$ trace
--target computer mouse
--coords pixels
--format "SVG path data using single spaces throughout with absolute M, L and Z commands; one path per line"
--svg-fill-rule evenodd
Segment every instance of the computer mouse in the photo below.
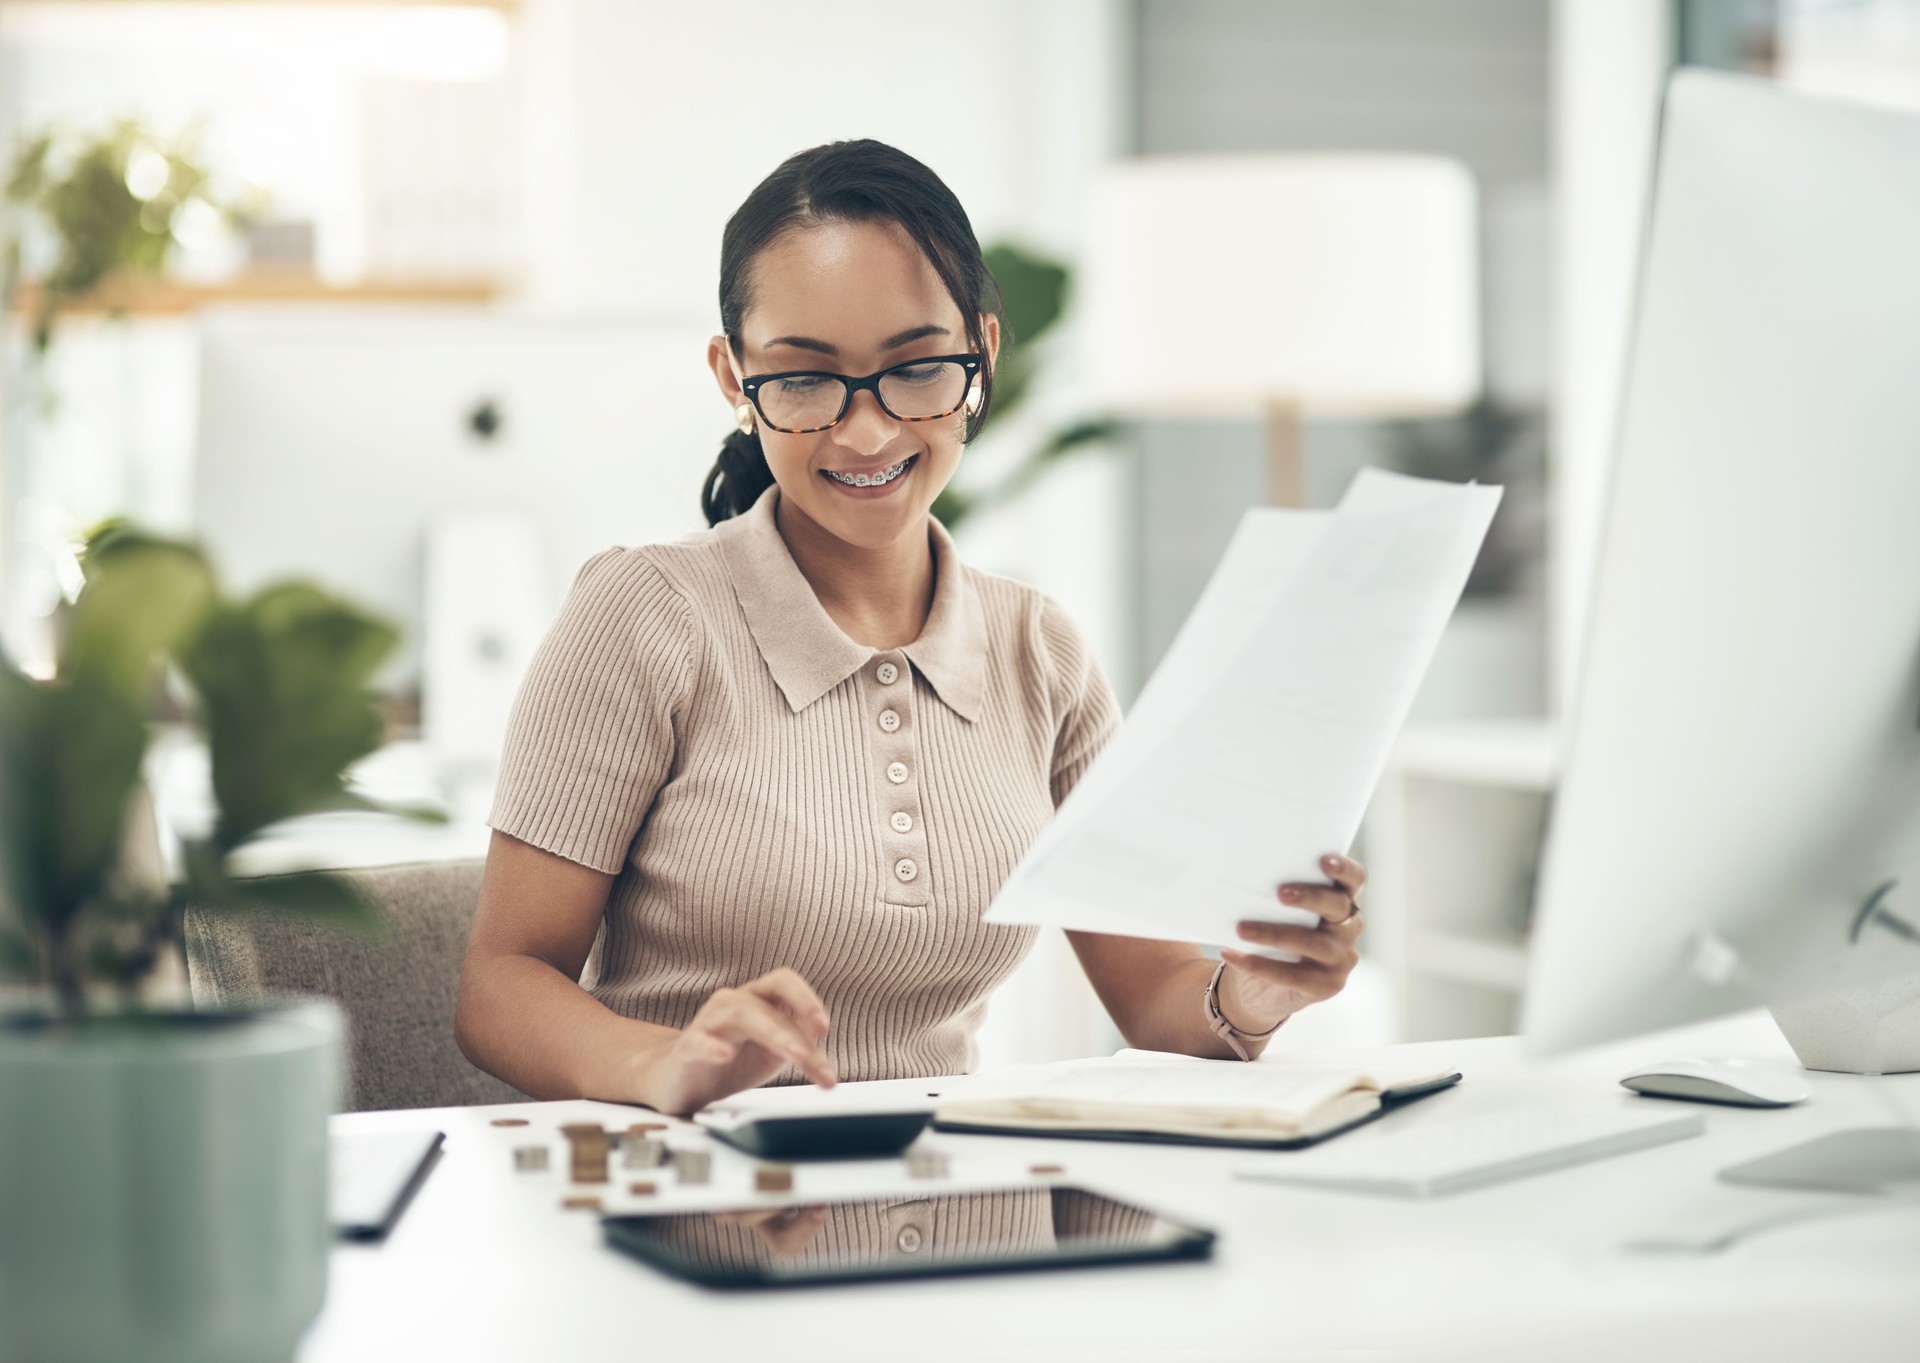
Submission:
M 1802 1076 L 1776 1066 L 1735 1058 L 1697 1058 L 1664 1062 L 1639 1069 L 1620 1079 L 1623 1086 L 1646 1095 L 1754 1107 L 1783 1107 L 1797 1103 L 1810 1096 L 1810 1087 Z

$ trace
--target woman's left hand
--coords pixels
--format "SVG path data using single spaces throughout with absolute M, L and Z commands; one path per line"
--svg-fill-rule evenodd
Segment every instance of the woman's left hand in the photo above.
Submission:
M 1243 920 L 1237 927 L 1243 940 L 1292 952 L 1302 958 L 1294 963 L 1225 948 L 1220 954 L 1228 964 L 1219 984 L 1219 1005 L 1226 1018 L 1238 1031 L 1262 1033 L 1305 1006 L 1332 997 L 1343 988 L 1358 959 L 1357 943 L 1363 927 L 1357 895 L 1367 879 L 1364 866 L 1349 857 L 1330 855 L 1320 860 L 1330 883 L 1282 885 L 1277 894 L 1282 904 L 1316 913 L 1322 921 L 1311 927 Z

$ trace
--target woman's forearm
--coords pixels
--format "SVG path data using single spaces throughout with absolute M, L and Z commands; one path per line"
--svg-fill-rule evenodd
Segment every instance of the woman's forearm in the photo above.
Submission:
M 1207 1024 L 1203 1000 L 1204 991 L 1218 963 L 1198 955 L 1165 972 L 1140 1011 L 1142 1015 L 1135 1025 L 1143 1037 L 1137 1041 L 1129 1034 L 1130 1045 L 1206 1058 L 1239 1060 L 1240 1056 Z M 1228 1000 L 1221 1000 L 1228 1021 L 1238 1027 L 1256 1028 L 1255 1022 L 1236 1017 Z M 1256 1058 L 1267 1044 L 1265 1039 L 1242 1039 L 1248 1055 Z M 1263 1028 L 1271 1022 L 1261 1022 L 1258 1027 Z
M 535 1099 L 590 1098 L 622 1102 L 649 1103 L 648 1073 L 655 1059 L 681 1035 L 674 1029 L 625 1018 L 611 1011 L 549 963 L 532 956 L 508 953 L 468 963 L 456 1015 L 456 1039 L 466 1058 Z
M 1070 931 L 1067 935 L 1099 997 L 1130 1046 L 1209 1058 L 1237 1059 L 1235 1052 L 1207 1025 L 1202 994 L 1217 964 L 1193 945 Z M 1222 1000 L 1228 1018 L 1234 1025 L 1257 1030 L 1266 1025 L 1235 1015 L 1229 1000 Z M 1264 1042 L 1244 1041 L 1249 1053 L 1257 1055 Z

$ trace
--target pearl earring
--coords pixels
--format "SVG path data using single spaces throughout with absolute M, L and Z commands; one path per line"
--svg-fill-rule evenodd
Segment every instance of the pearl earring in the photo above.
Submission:
M 753 434 L 755 427 L 755 412 L 751 403 L 743 402 L 735 408 L 736 426 L 742 434 Z

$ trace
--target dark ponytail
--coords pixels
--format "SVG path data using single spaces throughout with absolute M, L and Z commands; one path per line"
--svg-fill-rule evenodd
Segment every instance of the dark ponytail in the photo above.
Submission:
M 760 183 L 728 220 L 723 233 L 718 291 L 722 326 L 736 357 L 742 349 L 740 327 L 750 302 L 751 266 L 761 251 L 788 230 L 832 221 L 893 223 L 906 232 L 925 254 L 963 317 L 970 350 L 987 355 L 982 316 L 1001 312 L 998 291 L 962 205 L 935 173 L 916 158 L 878 141 L 866 139 L 825 144 L 792 156 Z M 758 435 L 735 432 L 725 438 L 716 464 L 703 482 L 700 502 L 710 526 L 747 510 L 774 481 Z M 972 440 L 991 409 L 993 377 L 990 362 L 982 369 L 980 406 L 968 416 L 963 439 Z
M 702 509 L 710 526 L 739 514 L 751 506 L 774 480 L 757 432 L 747 433 L 736 430 L 724 437 L 717 462 L 703 482 L 701 494 Z

